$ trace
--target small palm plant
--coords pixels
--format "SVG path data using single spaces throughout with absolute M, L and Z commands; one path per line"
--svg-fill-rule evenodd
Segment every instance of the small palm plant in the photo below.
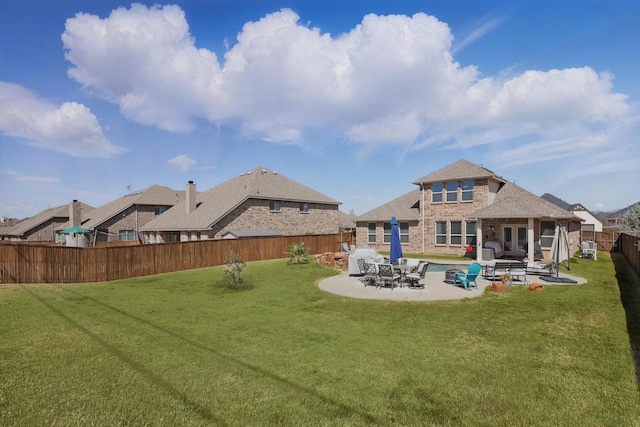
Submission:
M 310 249 L 304 242 L 296 243 L 291 245 L 286 253 L 290 258 L 288 262 L 290 264 L 294 264 L 292 263 L 298 264 L 307 263 L 308 261 L 307 257 L 309 253 Z
M 243 278 L 242 274 L 246 266 L 246 263 L 240 255 L 232 252 L 229 256 L 225 257 L 224 261 L 227 266 L 224 271 L 224 283 L 227 288 L 232 289 L 241 289 L 245 287 Z

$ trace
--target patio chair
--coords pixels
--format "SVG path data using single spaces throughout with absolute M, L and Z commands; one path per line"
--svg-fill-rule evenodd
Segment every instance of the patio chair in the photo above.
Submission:
M 367 266 L 364 259 L 360 258 L 358 260 L 357 258 L 357 263 L 359 271 L 361 277 L 360 281 L 366 286 L 369 284 L 373 284 L 373 280 L 371 280 L 371 276 L 367 275 Z
M 393 289 L 400 280 L 400 275 L 394 272 L 393 266 L 389 264 L 379 264 L 377 272 L 378 284 L 380 287 L 389 285 Z
M 537 263 L 528 263 L 526 269 L 526 273 L 532 275 L 547 276 L 551 276 L 555 274 L 556 263 L 554 261 L 545 264 Z
M 453 282 L 453 286 L 456 286 L 459 281 L 464 287 L 466 291 L 472 282 L 478 289 L 477 281 L 476 283 L 477 277 L 481 272 L 482 266 L 478 263 L 474 263 L 469 266 L 467 273 L 455 273 Z
M 377 269 L 375 264 L 367 262 L 364 260 L 362 260 L 363 268 L 363 279 L 361 279 L 365 287 L 368 285 L 375 285 L 377 288 Z M 360 267 L 360 260 L 357 261 Z
M 425 287 L 424 283 L 420 283 L 420 280 L 424 279 L 428 266 L 428 262 L 424 261 L 421 261 L 416 272 L 406 273 L 406 279 L 409 283 L 409 287 L 413 287 L 414 288 L 419 287 L 423 288 Z

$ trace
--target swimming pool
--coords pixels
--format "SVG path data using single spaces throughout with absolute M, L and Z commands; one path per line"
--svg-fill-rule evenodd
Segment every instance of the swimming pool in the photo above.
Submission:
M 454 269 L 461 270 L 466 272 L 469 267 L 469 264 L 465 264 L 443 263 L 437 263 L 429 262 L 427 272 L 446 272 L 447 270 Z

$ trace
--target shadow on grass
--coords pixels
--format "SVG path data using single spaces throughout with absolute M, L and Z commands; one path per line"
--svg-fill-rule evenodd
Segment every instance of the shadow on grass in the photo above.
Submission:
M 21 285 L 24 290 L 38 300 L 56 315 L 63 319 L 86 335 L 112 355 L 117 358 L 149 380 L 154 385 L 164 390 L 172 396 L 197 412 L 204 419 L 208 422 L 220 425 L 226 425 L 224 421 L 214 416 L 208 409 L 189 399 L 189 397 L 175 388 L 171 383 L 154 373 L 138 362 L 128 356 L 118 348 L 109 343 L 62 312 L 53 306 L 48 302 L 32 291 L 26 286 Z M 92 299 L 84 296 L 84 298 Z M 77 295 L 81 294 L 73 293 Z
M 329 405 L 338 408 L 345 413 L 357 414 L 367 423 L 377 424 L 381 421 L 367 413 L 348 406 L 318 393 L 314 390 L 300 385 L 257 366 L 252 365 L 233 357 L 221 353 L 196 341 L 178 334 L 170 330 L 105 303 L 96 299 L 69 289 L 61 288 L 65 291 L 84 298 L 140 323 L 151 327 L 196 348 L 210 353 L 220 358 L 244 367 L 266 377 L 291 387 L 295 391 L 309 395 Z M 198 412 L 205 420 L 225 425 L 223 421 L 217 418 L 207 409 L 192 401 L 183 393 L 178 390 L 166 380 L 158 376 L 139 363 L 133 360 L 117 348 L 107 342 L 57 309 L 26 287 L 22 286 L 25 290 L 41 302 L 53 312 L 77 328 L 106 349 L 110 353 L 141 373 L 154 384 L 160 387 Z
M 611 257 L 615 267 L 616 273 L 616 277 L 620 291 L 620 298 L 626 314 L 627 327 L 632 355 L 634 360 L 638 390 L 640 391 L 640 279 L 620 253 L 612 253 Z

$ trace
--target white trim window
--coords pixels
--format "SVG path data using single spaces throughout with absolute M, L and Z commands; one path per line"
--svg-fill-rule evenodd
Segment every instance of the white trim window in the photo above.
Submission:
M 433 183 L 435 184 L 431 184 L 431 195 L 432 203 L 442 203 L 443 189 L 443 184 L 441 183 Z
M 407 222 L 399 222 L 399 229 L 400 239 L 401 243 L 408 244 L 409 242 L 409 223 Z
M 270 212 L 281 212 L 281 202 L 279 201 L 270 201 L 269 208 Z
M 135 239 L 135 230 L 119 230 L 118 232 L 119 240 L 122 241 L 134 241 Z
M 461 186 L 461 200 L 464 202 L 468 202 L 473 201 L 473 197 L 474 181 L 472 180 L 468 180 L 466 181 L 462 181 Z
M 391 241 L 391 224 L 390 222 L 388 223 L 384 223 L 383 226 L 383 242 L 386 243 L 390 243 Z
M 552 245 L 555 232 L 556 225 L 555 221 L 540 221 L 540 244 L 541 248 L 549 249 Z
M 462 246 L 462 221 L 450 221 L 450 245 L 455 246 Z
M 447 241 L 447 225 L 446 221 L 436 221 L 435 224 L 435 244 L 438 245 L 446 245 Z
M 309 204 L 307 203 L 300 203 L 300 213 L 309 213 Z
M 474 244 L 476 235 L 477 222 L 475 221 L 467 221 L 466 223 L 465 238 L 465 245 L 470 246 Z
M 368 223 L 368 243 L 376 243 L 376 223 Z
M 446 202 L 457 202 L 458 198 L 458 182 L 447 182 L 446 185 Z

